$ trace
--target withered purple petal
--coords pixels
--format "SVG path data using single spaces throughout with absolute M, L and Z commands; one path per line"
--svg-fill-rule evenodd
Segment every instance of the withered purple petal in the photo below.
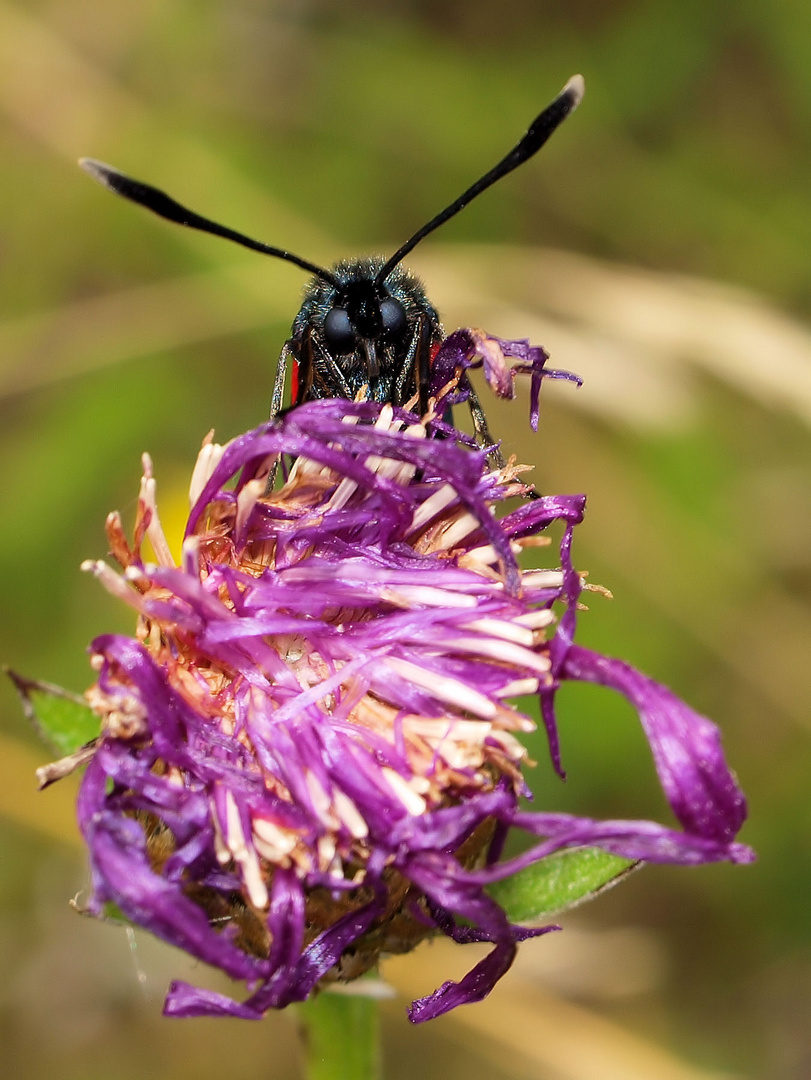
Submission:
M 724 760 L 719 730 L 716 725 L 690 708 L 665 687 L 646 677 L 622 661 L 605 657 L 574 644 L 568 651 L 564 662 L 565 674 L 568 679 L 594 682 L 621 692 L 636 708 L 651 747 L 660 781 L 673 811 L 687 832 L 709 839 L 728 842 L 737 834 L 746 817 L 746 800 Z
M 163 1014 L 168 1017 L 178 1018 L 207 1017 L 227 1017 L 251 1020 L 261 1020 L 265 1013 L 253 1010 L 245 1004 L 239 1003 L 221 993 L 192 986 L 180 980 L 175 980 L 170 985 L 163 1007 Z
M 546 362 L 549 357 L 544 349 L 533 345 L 527 340 L 509 340 L 497 338 L 495 340 L 502 350 L 505 356 L 519 359 L 522 363 L 513 367 L 514 374 L 531 374 L 530 397 L 530 424 L 533 431 L 537 431 L 539 416 L 539 401 L 543 378 L 548 378 L 569 381 L 580 387 L 583 380 L 575 374 L 564 370 L 546 368 Z

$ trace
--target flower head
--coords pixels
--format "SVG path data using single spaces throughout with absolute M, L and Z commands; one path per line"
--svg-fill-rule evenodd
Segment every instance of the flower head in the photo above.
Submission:
M 91 647 L 98 680 L 88 695 L 103 728 L 82 784 L 78 818 L 90 852 L 93 886 L 91 913 L 113 901 L 127 918 L 249 985 L 244 1002 L 175 982 L 164 1006 L 170 1016 L 227 1015 L 251 1018 L 306 997 L 324 981 L 355 978 L 385 954 L 407 951 L 431 933 L 493 944 L 489 955 L 458 983 L 447 983 L 410 1008 L 416 1022 L 485 996 L 511 964 L 518 941 L 549 929 L 516 927 L 486 891 L 487 885 L 561 849 L 591 845 L 635 859 L 683 863 L 752 857 L 734 838 L 745 816 L 744 799 L 723 759 L 717 729 L 631 667 L 573 645 L 575 614 L 583 584 L 570 559 L 572 532 L 584 513 L 584 496 L 536 497 L 507 510 L 505 499 L 529 493 L 514 462 L 492 471 L 486 455 L 446 423 L 376 403 L 324 400 L 308 403 L 220 448 L 207 442 L 197 463 L 181 564 L 175 565 L 160 527 L 150 463 L 147 458 L 133 546 L 128 545 L 116 514 L 107 521 L 110 541 L 123 575 L 102 563 L 88 564 L 107 588 L 138 611 L 137 637 L 102 636 Z M 510 702 L 517 695 L 539 695 L 554 766 L 561 771 L 553 698 L 562 680 L 596 681 L 621 692 L 636 706 L 652 747 L 655 765 L 682 830 L 643 821 L 599 821 L 520 808 L 526 752 L 518 736 L 535 725 Z M 459 371 L 481 356 L 496 369 L 512 354 L 539 380 L 545 354 L 524 344 L 452 335 L 436 360 Z M 564 530 L 550 569 L 521 570 L 516 557 L 527 546 L 540 546 L 553 522 Z M 537 838 L 530 850 L 508 862 L 499 857 L 511 827 Z M 280 490 L 267 491 L 267 479 L 279 454 L 293 463 Z M 143 538 L 149 538 L 157 562 L 143 561 Z

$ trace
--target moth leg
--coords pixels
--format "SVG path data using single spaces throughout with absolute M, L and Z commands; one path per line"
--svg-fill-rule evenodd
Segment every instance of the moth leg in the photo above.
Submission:
M 431 386 L 431 355 L 432 337 L 430 324 L 427 319 L 421 318 L 418 332 L 419 336 L 417 347 L 416 365 L 417 369 L 417 388 L 419 396 L 419 409 L 420 415 L 424 415 L 428 410 Z
M 494 446 L 494 441 L 488 427 L 483 408 L 473 387 L 469 383 L 470 393 L 468 403 L 473 423 L 477 443 L 485 449 L 492 447 L 487 456 L 490 464 L 495 468 L 504 468 L 505 462 L 500 446 Z M 542 497 L 541 493 L 536 490 L 534 486 L 528 484 L 529 488 L 524 497 L 528 499 L 538 499 Z
M 430 358 L 431 330 L 429 322 L 424 316 L 420 316 L 411 338 L 401 367 L 394 383 L 392 398 L 394 404 L 401 406 L 412 397 L 415 387 L 419 392 L 419 411 L 421 416 L 427 411 L 428 393 L 430 374 Z M 423 402 L 423 381 L 425 385 L 425 393 Z
M 292 354 L 296 360 L 298 342 L 294 339 L 289 339 L 284 345 L 278 358 L 271 400 L 269 419 L 274 420 L 281 410 L 282 406 L 287 369 L 288 357 Z
M 499 446 L 494 445 L 495 441 L 490 433 L 485 414 L 475 390 L 469 380 L 466 380 L 469 391 L 468 404 L 473 424 L 476 441 L 482 448 L 488 450 L 487 456 L 490 464 L 496 468 L 504 467 L 505 461 Z
M 284 344 L 278 357 L 271 400 L 269 418 L 272 422 L 280 414 L 282 407 L 286 377 L 287 373 L 288 357 L 292 355 L 297 360 L 298 347 L 299 343 L 296 339 L 289 339 Z M 277 457 L 270 469 L 264 494 L 270 494 L 274 487 L 278 470 L 279 458 Z
M 300 371 L 299 395 L 296 403 L 315 398 L 345 398 L 349 400 L 354 399 L 354 394 L 338 364 L 312 330 L 308 330 L 305 335 L 306 348 L 301 351 L 307 353 L 306 359 L 302 356 Z M 302 381 L 302 368 L 305 376 Z
M 299 379 L 295 402 L 291 403 L 290 409 L 300 403 L 307 391 L 312 380 L 312 353 L 308 332 L 301 337 L 294 337 L 287 340 L 282 349 L 278 360 L 271 401 L 270 416 L 271 421 L 281 417 L 289 410 L 282 408 L 283 404 L 288 363 L 288 358 L 292 357 L 298 368 Z M 264 494 L 270 494 L 275 486 L 280 460 L 279 455 L 270 468 Z

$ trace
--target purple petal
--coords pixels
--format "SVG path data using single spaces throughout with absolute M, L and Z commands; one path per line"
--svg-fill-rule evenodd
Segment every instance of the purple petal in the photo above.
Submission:
M 258 1020 L 263 1019 L 264 1013 L 255 1011 L 243 1004 L 237 1002 L 221 993 L 196 987 L 176 979 L 171 984 L 164 1002 L 163 1015 L 172 1018 L 215 1017 L 229 1017 L 241 1019 Z
M 95 814 L 82 830 L 93 855 L 94 887 L 96 902 L 110 900 L 116 903 L 127 919 L 151 931 L 164 940 L 221 969 L 234 978 L 251 980 L 261 975 L 264 966 L 232 944 L 226 935 L 214 932 L 200 907 L 185 897 L 179 884 L 169 882 L 154 873 L 147 858 L 145 836 L 138 822 L 103 811 Z M 88 773 L 99 768 L 95 759 L 88 768 Z
M 729 842 L 736 834 L 746 818 L 745 798 L 724 758 L 719 730 L 711 721 L 692 710 L 666 688 L 643 675 L 622 661 L 605 657 L 574 644 L 568 650 L 563 667 L 564 678 L 592 682 L 620 691 L 636 708 L 652 750 L 658 775 L 674 813 L 687 831 L 707 839 Z
M 412 1023 L 421 1023 L 445 1014 L 461 1004 L 469 1004 L 483 1000 L 491 991 L 500 978 L 508 971 L 514 960 L 517 950 L 516 944 L 511 942 L 498 945 L 458 982 L 447 981 L 431 994 L 415 1000 L 408 1009 L 408 1016 Z

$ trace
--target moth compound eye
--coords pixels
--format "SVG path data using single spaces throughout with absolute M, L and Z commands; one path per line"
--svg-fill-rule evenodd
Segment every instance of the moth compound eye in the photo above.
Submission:
M 349 352 L 354 349 L 356 341 L 356 334 L 348 313 L 345 308 L 335 307 L 328 312 L 324 320 L 324 333 L 326 341 L 330 348 L 338 352 Z
M 387 298 L 380 303 L 380 312 L 384 334 L 390 340 L 398 340 L 404 336 L 407 325 L 407 319 L 405 309 L 399 301 L 393 298 Z

